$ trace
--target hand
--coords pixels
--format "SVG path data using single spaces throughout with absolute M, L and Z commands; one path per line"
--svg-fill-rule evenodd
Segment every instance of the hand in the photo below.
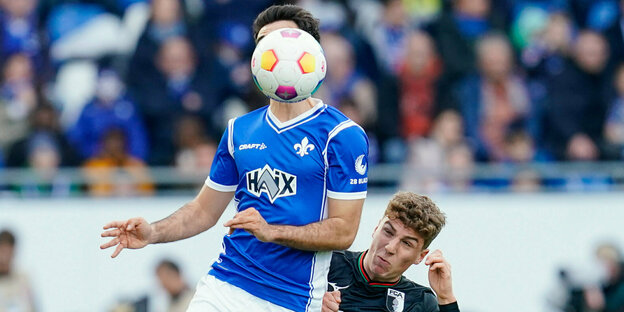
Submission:
M 223 225 L 226 227 L 230 227 L 229 235 L 233 233 L 235 229 L 243 229 L 255 236 L 259 240 L 264 242 L 268 242 L 272 241 L 272 226 L 268 224 L 258 211 L 254 208 L 249 208 L 245 210 L 237 213 L 234 218 L 228 221 Z
M 327 292 L 325 293 L 323 298 L 322 307 L 322 312 L 338 312 L 339 310 L 339 305 L 341 302 L 341 294 L 339 290 L 335 290 L 337 291 Z
M 107 224 L 102 228 L 109 231 L 102 232 L 101 237 L 113 237 L 113 239 L 107 243 L 101 245 L 100 248 L 105 249 L 117 245 L 117 247 L 111 256 L 114 259 L 124 248 L 135 249 L 139 249 L 144 247 L 150 242 L 149 240 L 152 233 L 152 229 L 149 223 L 144 218 L 133 218 L 126 221 L 115 221 Z
M 451 266 L 443 256 L 441 250 L 436 250 L 428 256 L 425 262 L 425 264 L 429 266 L 429 271 L 428 276 L 430 285 L 438 297 L 438 303 L 442 305 L 451 303 L 456 301 L 452 289 Z

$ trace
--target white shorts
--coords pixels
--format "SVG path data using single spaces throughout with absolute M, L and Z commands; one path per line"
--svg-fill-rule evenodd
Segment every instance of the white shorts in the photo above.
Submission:
M 231 312 L 250 311 L 285 312 L 293 312 L 293 311 L 277 305 L 253 295 L 240 288 L 220 280 L 207 273 L 197 284 L 196 291 L 187 309 L 187 312 Z

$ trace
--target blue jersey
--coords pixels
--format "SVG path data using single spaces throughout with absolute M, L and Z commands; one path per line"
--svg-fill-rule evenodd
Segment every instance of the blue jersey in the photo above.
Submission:
M 218 191 L 234 191 L 238 212 L 251 207 L 256 208 L 269 224 L 293 225 L 299 226 L 320 221 L 327 217 L 326 198 L 345 199 L 361 199 L 366 198 L 368 142 L 366 135 L 360 127 L 337 110 L 315 99 L 316 105 L 306 113 L 286 122 L 281 122 L 273 115 L 268 106 L 231 120 L 220 142 L 206 185 Z M 321 300 L 327 284 L 327 276 L 332 252 L 315 252 L 298 250 L 277 244 L 262 242 L 244 230 L 236 230 L 233 234 L 224 236 L 222 252 L 209 273 L 258 297 L 295 311 L 320 311 Z

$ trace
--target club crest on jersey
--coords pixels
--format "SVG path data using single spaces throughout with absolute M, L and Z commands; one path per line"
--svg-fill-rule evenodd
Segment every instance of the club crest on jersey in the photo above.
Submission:
M 260 197 L 262 193 L 266 193 L 271 203 L 273 203 L 277 198 L 295 195 L 297 190 L 297 180 L 296 176 L 277 169 L 271 169 L 267 164 L 262 168 L 256 169 L 247 173 L 246 176 L 247 188 L 249 192 L 258 197 Z
M 303 157 L 309 153 L 307 152 L 314 150 L 315 146 L 311 144 L 309 144 L 309 141 L 307 137 L 304 137 L 301 143 L 294 144 L 294 148 L 297 154 Z
M 355 164 L 355 171 L 361 175 L 365 175 L 367 167 L 367 165 L 364 160 L 365 156 L 366 155 L 362 154 L 356 159 Z
M 392 289 L 389 288 L 387 293 L 386 302 L 386 307 L 389 311 L 396 312 L 402 312 L 404 308 L 405 293 Z

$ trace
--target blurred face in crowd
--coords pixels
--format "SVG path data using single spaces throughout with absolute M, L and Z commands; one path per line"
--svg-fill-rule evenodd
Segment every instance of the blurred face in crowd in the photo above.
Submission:
M 328 74 L 332 81 L 342 81 L 348 78 L 353 71 L 353 49 L 349 42 L 341 36 L 333 33 L 327 33 L 323 35 L 321 42 L 324 49 L 328 67 L 332 70 L 328 70 Z
M 481 73 L 489 80 L 497 82 L 504 80 L 511 72 L 512 68 L 512 53 L 511 48 L 504 37 L 496 36 L 486 37 L 479 42 L 477 50 L 479 63 Z
M 584 71 L 595 74 L 600 73 L 605 67 L 608 57 L 608 49 L 606 40 L 600 35 L 596 33 L 588 31 L 580 33 L 575 45 L 575 58 L 577 63 Z
M 26 55 L 22 54 L 15 54 L 9 58 L 5 65 L 3 76 L 3 83 L 9 83 L 28 82 L 32 81 L 33 77 L 33 69 L 31 60 Z
M 406 45 L 406 63 L 410 72 L 414 74 L 420 73 L 432 60 L 435 56 L 435 51 L 433 42 L 427 34 L 423 32 L 418 31 L 410 34 L 407 40 Z
M 181 12 L 180 14 L 181 9 L 179 0 L 152 0 L 152 18 L 155 23 L 164 25 L 168 25 L 173 24 L 180 20 Z
M 180 293 L 183 289 L 185 285 L 181 278 L 179 273 L 169 267 L 165 265 L 160 265 L 157 269 L 156 273 L 159 280 L 164 289 L 171 295 L 176 295 Z
M 490 0 L 455 0 L 455 8 L 459 13 L 473 17 L 477 17 L 484 18 L 489 14 L 490 8 Z
M 15 18 L 21 18 L 28 17 L 32 13 L 36 6 L 38 1 L 36 0 L 0 0 L 0 4 L 5 10 L 11 16 Z
M 384 15 L 384 19 L 387 24 L 393 26 L 397 26 L 399 27 L 404 25 L 408 20 L 408 16 L 404 5 L 402 0 L 392 0 L 387 3 L 385 8 Z
M 440 141 L 445 145 L 450 145 L 458 143 L 463 139 L 463 124 L 462 117 L 456 112 L 452 110 L 448 110 L 441 113 L 436 119 L 432 133 L 435 138 Z
M 195 57 L 193 49 L 189 41 L 183 38 L 173 38 L 166 41 L 162 46 L 159 55 L 159 66 L 162 72 L 169 78 L 188 77 L 194 72 L 195 65 Z
M 3 275 L 8 274 L 11 268 L 12 263 L 14 255 L 14 247 L 12 244 L 8 243 L 0 243 L 0 275 Z
M 417 264 L 421 262 L 428 252 L 427 248 L 423 250 L 424 240 L 422 236 L 412 229 L 407 227 L 399 219 L 389 219 L 386 215 L 376 228 L 373 234 L 373 240 L 364 260 L 364 267 L 370 278 L 373 280 L 381 282 L 396 282 L 405 271 L 413 264 Z
M 568 17 L 564 14 L 559 13 L 555 13 L 550 15 L 549 19 L 543 34 L 543 42 L 552 50 L 564 51 L 568 49 L 572 40 L 572 26 L 570 21 Z

